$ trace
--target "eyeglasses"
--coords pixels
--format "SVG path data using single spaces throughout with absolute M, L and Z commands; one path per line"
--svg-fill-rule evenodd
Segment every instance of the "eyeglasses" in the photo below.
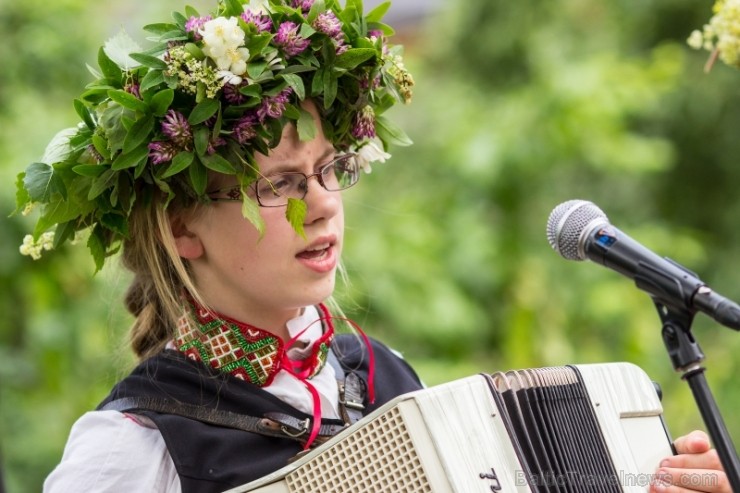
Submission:
M 301 200 L 306 196 L 308 189 L 308 180 L 315 176 L 322 187 L 328 191 L 340 191 L 351 187 L 359 180 L 360 170 L 355 154 L 348 154 L 337 157 L 332 161 L 320 167 L 317 172 L 307 175 L 300 172 L 283 172 L 260 178 L 250 186 L 259 205 L 263 207 L 278 207 L 287 205 L 289 198 Z M 242 201 L 242 196 L 241 186 L 232 186 L 205 193 L 212 201 Z

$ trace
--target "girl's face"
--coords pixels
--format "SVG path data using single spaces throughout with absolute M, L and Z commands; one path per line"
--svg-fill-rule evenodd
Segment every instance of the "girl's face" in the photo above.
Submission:
M 286 218 L 286 207 L 260 207 L 260 213 L 267 226 L 262 239 L 254 226 L 242 216 L 240 201 L 213 201 L 202 214 L 175 219 L 172 224 L 178 253 L 189 263 L 196 286 L 207 304 L 222 315 L 246 322 L 286 337 L 284 323 L 298 314 L 301 308 L 324 300 L 332 294 L 342 245 L 344 222 L 341 192 L 328 192 L 315 177 L 308 180 L 308 190 L 304 199 L 308 207 L 304 225 L 306 240 L 297 234 Z M 325 164 L 333 160 L 336 154 L 332 144 L 324 137 L 314 105 L 310 105 L 317 129 L 317 138 L 301 143 L 294 125 L 285 126 L 280 144 L 267 156 L 258 154 L 256 158 L 261 174 L 268 175 L 282 171 L 296 171 L 309 175 Z M 209 185 L 210 189 L 218 189 L 235 184 L 234 177 L 222 175 Z

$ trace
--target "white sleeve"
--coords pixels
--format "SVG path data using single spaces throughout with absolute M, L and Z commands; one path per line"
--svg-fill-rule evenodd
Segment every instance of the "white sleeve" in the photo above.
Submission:
M 116 411 L 92 411 L 79 418 L 72 428 L 60 463 L 45 480 L 43 492 L 48 493 L 84 492 L 99 493 L 130 491 L 143 491 L 161 493 L 181 493 L 180 481 L 173 462 L 159 430 L 138 422 L 135 418 Z

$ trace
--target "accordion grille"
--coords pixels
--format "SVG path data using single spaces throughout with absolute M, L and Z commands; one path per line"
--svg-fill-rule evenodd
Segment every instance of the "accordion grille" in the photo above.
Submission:
M 376 491 L 406 493 L 431 493 L 432 489 L 426 476 L 401 413 L 397 406 L 381 415 L 294 471 L 287 475 L 286 482 L 291 493 L 344 493 L 350 491 Z

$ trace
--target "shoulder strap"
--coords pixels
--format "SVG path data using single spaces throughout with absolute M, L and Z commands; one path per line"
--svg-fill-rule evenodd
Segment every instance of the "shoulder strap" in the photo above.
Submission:
M 311 421 L 309 417 L 303 420 L 281 413 L 268 413 L 262 418 L 178 402 L 170 399 L 151 397 L 128 397 L 110 401 L 98 410 L 112 410 L 123 412 L 152 411 L 158 413 L 175 415 L 214 425 L 271 436 L 291 439 L 304 443 L 311 428 Z M 322 424 L 319 430 L 319 438 L 316 442 L 322 442 L 344 429 L 343 425 Z
M 344 421 L 350 425 L 355 423 L 363 417 L 365 389 L 366 387 L 364 380 L 353 371 L 345 372 L 340 363 L 333 350 L 330 348 L 328 356 L 328 362 L 334 368 L 339 391 L 339 399 L 340 413 Z

